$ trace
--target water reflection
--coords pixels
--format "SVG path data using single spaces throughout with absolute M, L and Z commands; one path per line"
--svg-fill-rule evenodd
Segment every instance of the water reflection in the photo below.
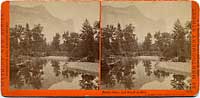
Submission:
M 65 67 L 63 67 L 63 69 L 62 74 L 64 78 L 66 78 L 73 77 L 71 78 L 76 77 L 80 74 L 82 74 L 76 71 L 70 70 Z
M 78 71 L 68 69 L 67 67 L 63 67 L 63 69 L 62 74 L 64 78 L 74 78 L 79 76 L 80 74 L 81 76 L 81 80 L 79 80 L 79 85 L 80 85 L 82 89 L 90 90 L 91 89 L 98 89 L 98 81 L 97 77 L 89 74 L 82 73 Z
M 19 89 L 40 89 L 44 88 L 44 86 L 48 88 L 49 87 L 54 84 L 50 84 L 52 83 L 56 83 L 65 79 L 80 79 L 78 84 L 82 89 L 98 89 L 98 78 L 95 76 L 88 73 L 89 74 L 83 73 L 85 72 L 80 72 L 77 70 L 70 69 L 66 67 L 62 67 L 66 65 L 67 64 L 62 64 L 61 62 L 54 60 L 47 60 L 36 58 L 37 59 L 25 60 L 20 63 L 12 63 L 11 72 L 10 79 L 11 77 L 11 87 Z M 55 79 L 54 82 L 47 83 L 45 82 L 48 82 L 49 78 Z M 53 75 L 49 75 L 49 73 L 53 73 Z M 76 78 L 80 76 L 82 77 L 80 78 Z M 51 70 L 51 66 L 52 68 L 54 70 Z M 47 63 L 48 62 L 50 63 Z M 55 78 L 56 77 L 58 78 Z
M 163 77 L 167 77 L 171 74 L 170 73 L 165 71 L 159 70 L 154 70 L 154 72 L 153 72 L 156 77 L 159 78 Z
M 82 79 L 81 81 L 80 79 L 80 85 L 82 88 L 83 89 L 89 90 L 90 89 L 98 89 L 97 80 L 95 82 L 95 76 L 87 74 L 83 74 L 81 75 Z
M 182 90 L 191 89 L 191 81 L 190 83 L 191 80 L 184 81 L 186 80 L 186 76 L 177 74 L 175 74 L 174 73 L 173 78 L 171 81 L 171 85 L 172 85 L 174 89 L 178 90 Z
M 150 60 L 143 60 L 143 65 L 145 68 L 145 72 L 147 76 L 150 76 L 152 73 L 152 64 Z
M 40 89 L 42 85 L 41 80 L 43 80 L 43 78 L 41 77 L 44 73 L 42 69 L 44 64 L 46 63 L 46 61 L 38 59 L 34 60 L 27 60 L 18 64 L 12 65 L 14 67 L 11 67 L 11 83 L 13 83 L 15 88 L 20 88 L 25 85 L 30 86 L 35 89 Z
M 176 73 L 172 73 L 167 71 L 157 69 L 155 65 L 155 64 L 159 64 L 154 61 L 148 60 L 140 60 L 128 58 L 124 58 L 126 59 L 121 59 L 121 61 L 113 61 L 113 63 L 109 63 L 104 60 L 102 62 L 102 73 L 103 89 L 140 89 L 144 84 L 153 83 L 159 82 L 164 88 L 165 86 L 162 84 L 167 83 L 166 88 L 174 87 L 172 89 L 176 89 L 180 90 L 191 89 L 191 79 L 188 79 L 188 77 L 183 75 L 177 75 Z M 152 85 L 148 85 L 149 87 L 150 89 Z M 159 86 L 154 88 L 158 88 L 159 90 Z
M 102 72 L 103 70 L 102 75 L 103 83 L 105 84 L 106 88 L 111 88 L 115 86 L 117 85 L 115 84 L 122 84 L 124 87 L 124 89 L 132 89 L 134 87 L 134 83 L 135 77 L 134 78 L 135 71 L 134 69 L 135 67 L 138 63 L 138 61 L 134 59 L 126 59 L 126 62 L 118 61 L 113 62 L 115 63 L 108 63 L 104 61 L 102 61 L 103 67 Z
M 51 63 L 51 67 L 52 65 L 55 75 L 55 76 L 59 76 L 61 72 L 60 69 L 59 62 L 55 60 L 52 60 Z

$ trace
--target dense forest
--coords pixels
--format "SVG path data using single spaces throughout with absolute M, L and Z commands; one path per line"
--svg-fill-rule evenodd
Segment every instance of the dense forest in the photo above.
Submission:
M 125 28 L 120 27 L 122 26 L 118 22 L 117 26 L 112 25 L 108 25 L 103 28 L 103 58 L 105 59 L 111 55 L 126 56 L 160 56 L 161 60 L 170 60 L 172 59 L 177 62 L 186 62 L 186 60 L 191 58 L 191 22 L 186 22 L 183 26 L 179 20 L 177 20 L 174 24 L 173 29 L 172 27 L 172 32 L 160 32 L 160 31 L 148 33 L 145 37 L 143 42 L 138 42 L 137 36 L 135 32 L 135 27 L 131 24 L 126 25 Z
M 100 26 L 98 21 L 94 22 L 93 26 L 89 24 L 91 23 L 86 19 L 82 25 L 81 32 L 69 32 L 69 31 L 57 33 L 55 31 L 55 36 L 53 37 L 52 42 L 47 42 L 43 31 L 43 26 L 39 24 L 33 26 L 35 27 L 31 28 L 30 27 L 28 23 L 25 26 L 21 25 L 15 25 L 15 27 L 10 28 L 10 46 L 11 56 L 11 60 L 15 60 L 16 57 L 23 56 L 39 57 L 42 56 L 67 56 L 71 57 L 71 60 L 79 60 L 83 58 L 84 58 L 84 61 L 93 62 L 97 61 L 98 57 L 98 43 L 98 38 L 99 30 Z

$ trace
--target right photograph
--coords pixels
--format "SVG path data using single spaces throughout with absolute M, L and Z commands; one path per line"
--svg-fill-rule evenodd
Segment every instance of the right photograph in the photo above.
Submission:
M 192 14 L 192 9 L 191 2 L 181 1 L 172 2 L 170 1 L 158 1 L 154 2 L 150 1 L 102 1 L 102 47 L 101 70 L 101 84 L 100 89 L 107 90 L 143 90 L 190 90 L 192 85 L 191 84 L 191 68 L 192 64 L 191 59 L 191 46 L 192 32 L 191 28 Z

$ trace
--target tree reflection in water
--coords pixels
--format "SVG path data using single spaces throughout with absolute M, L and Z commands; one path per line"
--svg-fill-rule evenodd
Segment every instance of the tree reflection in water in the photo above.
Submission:
M 170 73 L 165 71 L 160 70 L 156 70 L 153 72 L 156 77 L 159 78 L 163 77 L 167 77 L 171 74 Z
M 173 74 L 173 80 L 172 78 L 170 85 L 174 88 L 172 89 L 180 90 L 184 90 L 191 89 L 191 79 L 188 79 L 187 81 L 186 76 L 178 74 Z M 157 78 L 165 77 L 164 78 L 169 76 L 170 74 L 170 72 L 168 72 L 160 70 L 156 70 L 155 69 L 154 74 Z
M 115 88 L 121 84 L 123 84 L 125 90 L 126 89 L 131 89 L 134 87 L 135 75 L 133 74 L 137 74 L 135 72 L 135 66 L 136 66 L 140 65 L 137 60 L 128 58 L 129 59 L 126 59 L 118 61 L 117 60 L 113 61 L 115 63 L 108 63 L 108 61 L 104 60 L 102 60 L 101 77 L 102 75 L 102 83 L 105 88 Z M 173 73 L 161 70 L 156 69 L 150 60 L 143 60 L 142 63 L 143 61 L 144 70 L 147 76 L 152 77 L 149 79 L 155 79 L 155 77 L 164 81 L 168 82 L 171 80 L 171 85 L 172 85 L 174 89 L 180 90 L 185 89 L 191 89 L 191 79 L 187 80 L 185 75 L 177 75 Z M 171 77 L 172 74 L 173 76 L 173 80 L 170 79 Z M 168 81 L 164 79 L 168 79 L 169 81 Z M 141 71 L 140 69 L 139 71 Z M 138 73 L 137 75 L 139 75 Z M 146 81 L 148 81 L 147 79 Z
M 44 73 L 43 70 L 44 70 L 43 67 L 44 66 L 47 64 L 47 60 L 39 59 L 41 58 L 37 58 L 35 59 L 25 60 L 21 60 L 24 62 L 12 63 L 11 70 L 11 76 L 10 74 L 11 81 L 11 85 L 13 85 L 15 89 L 16 88 L 25 88 L 36 89 L 40 89 L 42 86 L 42 82 L 43 78 L 42 77 Z M 64 70 L 64 66 L 62 70 L 60 67 L 60 65 L 59 61 L 53 60 L 52 59 L 50 64 L 52 68 L 53 66 L 53 72 L 55 73 L 55 77 L 59 76 L 60 74 L 64 77 L 62 78 L 71 78 L 73 79 L 77 77 L 82 76 L 82 77 L 80 80 L 78 86 L 79 84 L 82 88 L 83 89 L 98 89 L 98 80 L 96 76 L 89 74 L 84 73 L 86 72 L 81 72 L 77 70 L 65 69 Z M 61 73 L 62 71 L 62 75 Z
M 62 67 L 64 68 L 62 72 L 63 77 L 66 78 L 70 78 L 70 77 L 72 78 L 79 77 L 77 76 L 81 75 L 81 80 L 79 80 L 79 84 L 83 90 L 84 89 L 89 90 L 94 89 L 98 89 L 98 82 L 97 84 L 98 80 L 94 79 L 97 77 L 89 74 L 85 74 L 84 71 L 82 74 L 81 72 L 68 69 L 66 67 Z
M 93 80 L 95 80 L 95 76 L 87 74 L 83 74 L 81 75 L 82 79 L 81 81 L 80 79 L 80 85 L 82 88 L 83 89 L 89 90 L 90 89 L 98 89 L 97 83 L 94 82 L 98 82 Z M 96 85 L 95 86 L 95 84 L 96 84 Z
M 152 71 L 152 64 L 150 60 L 143 60 L 143 65 L 145 68 L 145 72 L 147 76 L 150 76 L 152 73 L 151 69 Z
M 64 78 L 75 77 L 77 77 L 80 73 L 72 70 L 64 69 L 63 68 L 62 74 Z
M 46 62 L 46 60 L 42 60 L 38 58 L 37 58 L 33 60 L 25 60 L 22 62 L 17 64 L 16 62 L 14 66 L 13 64 L 13 67 L 11 67 L 12 74 L 11 75 L 11 82 L 14 86 L 16 88 L 20 88 L 25 85 L 30 86 L 34 89 L 40 89 L 42 85 L 41 81 L 42 79 L 42 77 L 41 77 L 44 73 L 42 69 L 43 69 L 43 66 Z
M 52 59 L 51 64 L 52 65 L 55 75 L 55 76 L 59 76 L 61 72 L 60 71 L 59 61 L 53 60 Z
M 174 89 L 179 90 L 184 90 L 191 89 L 191 84 L 190 80 L 186 81 L 184 81 L 186 78 L 186 76 L 177 74 L 175 74 L 174 73 L 173 78 L 171 81 L 171 85 L 172 85 Z
M 102 71 L 102 80 L 104 85 L 105 83 L 106 88 L 113 87 L 117 84 L 123 84 L 124 88 L 127 89 L 132 89 L 130 88 L 134 87 L 134 78 L 135 80 L 134 76 L 135 72 L 134 69 L 135 67 L 138 63 L 138 61 L 134 59 L 129 59 L 131 58 L 127 59 L 126 60 L 123 64 L 122 61 L 122 60 L 114 62 L 115 63 L 108 64 L 107 62 L 103 60 L 102 63 L 103 64 Z

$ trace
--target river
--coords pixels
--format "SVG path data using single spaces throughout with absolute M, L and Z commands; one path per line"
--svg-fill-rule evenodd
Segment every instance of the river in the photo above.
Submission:
M 67 58 L 51 57 L 46 57 L 44 58 L 33 58 L 30 60 L 24 60 L 24 63 L 16 65 L 12 65 L 11 70 L 11 75 L 10 88 L 13 89 L 98 89 L 98 84 L 97 86 L 98 81 L 97 74 L 92 74 L 91 72 L 85 71 L 84 70 L 80 71 L 76 69 L 65 67 L 68 66 L 74 66 L 70 64 L 79 64 L 79 66 L 86 66 L 90 68 L 88 69 L 94 69 L 95 71 L 93 72 L 97 72 L 96 70 L 94 66 L 98 67 L 98 63 L 82 62 L 74 63 L 76 62 L 68 62 Z
M 190 74 L 181 74 L 178 72 L 174 71 L 160 70 L 161 69 L 157 68 L 157 64 L 162 64 L 165 62 L 158 62 L 154 60 L 137 60 L 133 59 L 128 61 L 122 60 L 127 63 L 118 66 L 113 67 L 113 68 L 109 73 L 107 78 L 104 82 L 101 87 L 101 89 L 113 89 L 118 90 L 129 89 L 140 90 L 138 89 L 153 90 L 165 90 L 174 89 L 178 90 L 191 89 L 191 78 Z M 131 63 L 128 63 L 126 62 L 130 62 Z

